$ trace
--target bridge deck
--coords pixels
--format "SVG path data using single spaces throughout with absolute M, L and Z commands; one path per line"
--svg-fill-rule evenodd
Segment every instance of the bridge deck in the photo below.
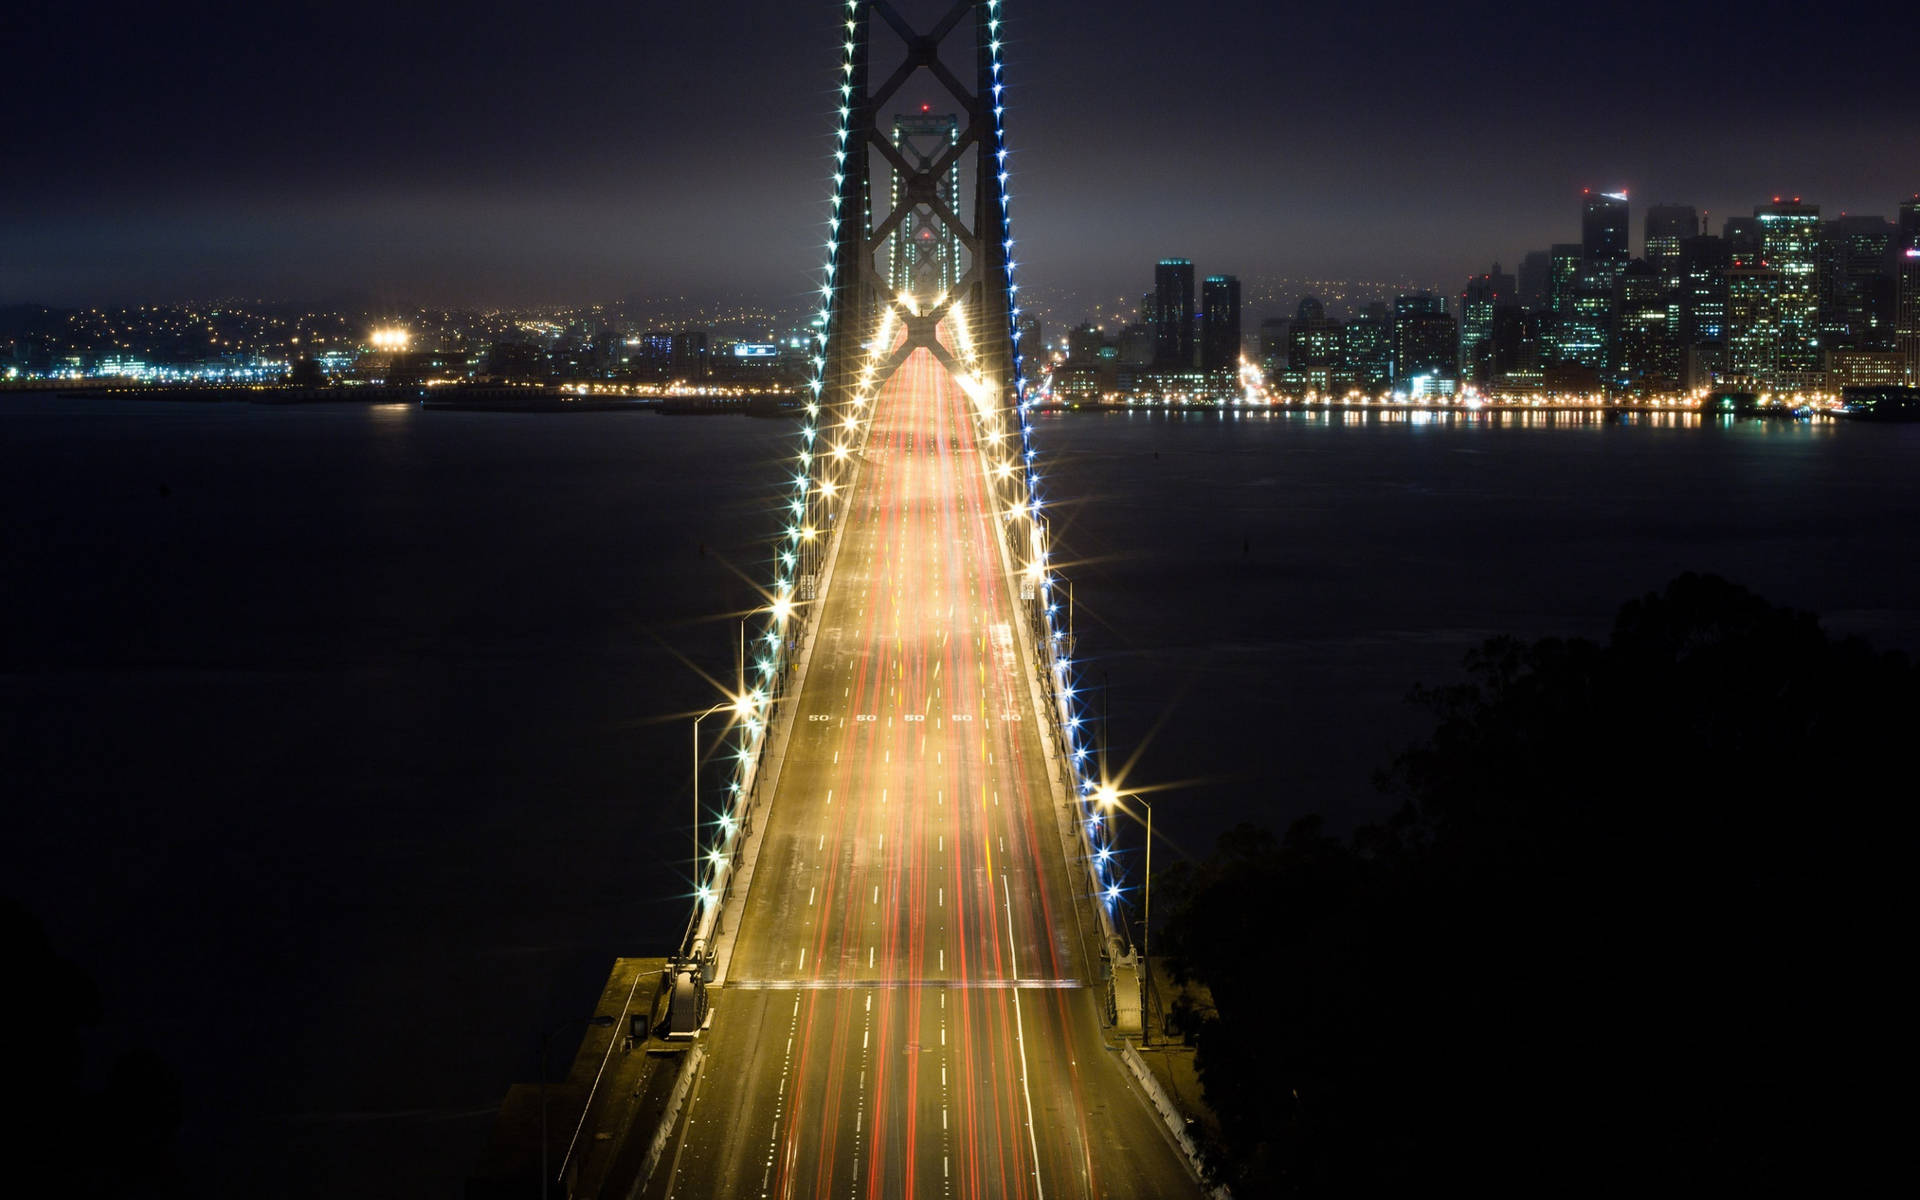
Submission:
M 883 389 L 818 633 L 725 984 L 716 988 L 707 1062 L 675 1147 L 649 1193 L 679 1196 L 1178 1196 L 1197 1188 L 1103 1038 L 1097 1010 L 1100 962 L 1073 895 L 1086 882 L 1064 859 L 1030 685 L 966 397 L 923 349 Z

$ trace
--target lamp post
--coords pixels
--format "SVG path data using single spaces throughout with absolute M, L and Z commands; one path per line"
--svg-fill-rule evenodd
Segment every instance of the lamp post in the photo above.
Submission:
M 549 1157 L 550 1145 L 548 1122 L 548 1111 L 550 1088 L 550 1045 L 553 1034 L 582 1022 L 574 1018 L 555 1026 L 543 1034 L 541 1041 L 540 1085 L 541 1089 L 541 1179 L 540 1194 L 543 1200 L 547 1199 L 550 1179 Z M 613 1025 L 616 1018 L 605 1014 L 597 1014 L 583 1021 L 588 1027 L 603 1028 Z
M 1152 974 L 1150 950 L 1152 814 L 1151 804 L 1137 793 L 1125 793 L 1146 810 L 1145 831 L 1146 843 L 1145 880 L 1143 890 L 1143 923 L 1141 956 L 1144 961 L 1145 972 L 1142 976 L 1142 1045 L 1151 1044 L 1151 1014 L 1150 1009 Z M 1121 795 L 1112 785 L 1102 785 L 1095 795 L 1102 807 L 1110 810 L 1117 807 L 1125 811 L 1125 806 L 1118 803 Z
M 692 728 L 693 752 L 693 776 L 692 795 L 693 817 L 693 848 L 694 870 L 697 882 L 700 854 L 699 831 L 699 803 L 698 778 L 701 759 L 701 745 L 698 735 L 699 723 L 706 717 L 721 711 L 731 709 L 738 715 L 744 715 L 746 703 L 744 691 L 741 696 L 730 701 L 717 704 L 694 717 Z

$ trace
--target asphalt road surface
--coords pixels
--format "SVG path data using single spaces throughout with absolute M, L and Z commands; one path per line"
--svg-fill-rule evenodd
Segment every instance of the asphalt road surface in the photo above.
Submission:
M 1084 868 L 1067 866 L 1037 733 L 1037 719 L 980 455 L 997 464 L 1003 451 L 977 444 L 967 398 L 925 350 L 918 350 L 882 391 L 806 677 L 726 979 L 714 992 L 706 1062 L 648 1195 L 818 1197 L 1129 1197 L 1197 1195 L 1199 1188 L 1102 1032 L 1096 932 L 1074 897 L 1088 887 Z

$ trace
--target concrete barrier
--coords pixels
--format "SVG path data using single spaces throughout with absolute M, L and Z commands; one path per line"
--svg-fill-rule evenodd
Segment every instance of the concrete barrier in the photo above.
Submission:
M 1125 1041 L 1120 1051 L 1122 1059 L 1162 1118 L 1173 1138 L 1185 1155 L 1196 1176 L 1204 1181 L 1207 1176 L 1204 1156 L 1187 1127 L 1186 1118 L 1177 1103 L 1148 1067 L 1133 1044 Z M 1209 1193 L 1216 1200 L 1231 1200 L 1231 1192 L 1223 1185 L 1213 1187 Z
M 696 1045 L 682 1058 L 681 1067 L 665 1109 L 656 1125 L 644 1160 L 630 1187 L 628 1197 L 638 1197 L 644 1190 L 665 1152 L 677 1123 L 677 1116 L 704 1061 L 704 1050 Z

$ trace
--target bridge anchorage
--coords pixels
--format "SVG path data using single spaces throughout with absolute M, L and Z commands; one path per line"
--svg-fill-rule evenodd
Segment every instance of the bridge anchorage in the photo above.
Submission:
M 708 712 L 730 721 L 724 788 L 698 794 L 696 897 L 677 953 L 607 991 L 628 1048 L 680 1064 L 629 1086 L 611 1040 L 581 1076 L 583 1101 L 555 1175 L 570 1195 L 1178 1195 L 1196 1190 L 1186 1157 L 1141 1092 L 1155 1089 L 1128 1037 L 1142 1030 L 1138 961 L 1116 916 L 1127 890 L 1100 795 L 1033 444 L 1010 213 L 1002 0 L 926 0 L 931 12 L 906 14 L 907 0 L 842 0 L 830 196 L 810 399 L 782 495 L 773 574 L 744 644 L 738 693 Z

